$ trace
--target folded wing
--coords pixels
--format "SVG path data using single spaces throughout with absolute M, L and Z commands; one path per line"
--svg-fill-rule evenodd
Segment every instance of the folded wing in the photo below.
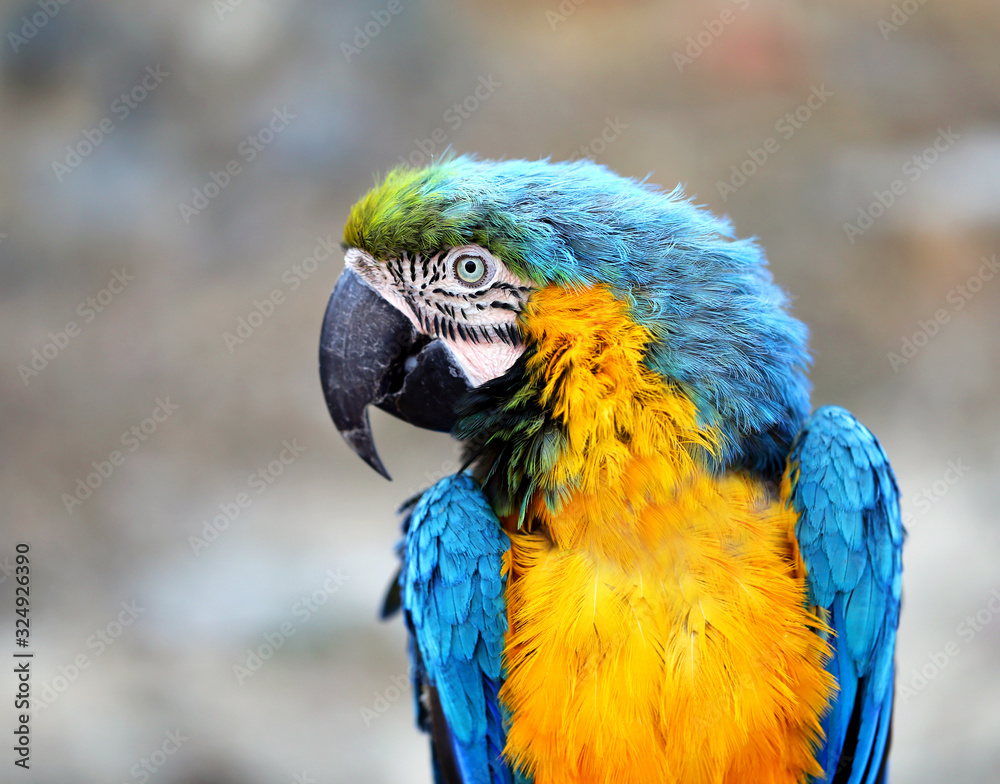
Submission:
M 835 406 L 818 409 L 802 428 L 789 457 L 784 493 L 799 514 L 795 533 L 805 566 L 811 601 L 826 610 L 835 635 L 831 642 L 835 652 L 827 667 L 837 679 L 840 690 L 824 722 L 826 742 L 818 757 L 830 784 L 882 784 L 886 779 L 893 699 L 894 651 L 901 592 L 901 553 L 904 531 L 900 517 L 898 489 L 888 459 L 875 437 L 848 412 Z
M 413 508 L 408 522 L 400 584 L 411 638 L 414 684 L 418 697 L 418 723 L 431 734 L 437 784 L 511 784 L 517 780 L 502 755 L 505 739 L 505 716 L 497 695 L 504 678 L 502 655 L 507 623 L 504 593 L 503 558 L 510 546 L 497 518 L 476 482 L 465 473 L 444 479 L 422 495 Z

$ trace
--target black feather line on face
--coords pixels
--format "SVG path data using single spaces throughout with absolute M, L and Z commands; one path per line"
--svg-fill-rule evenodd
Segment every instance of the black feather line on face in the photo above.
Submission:
M 498 340 L 511 347 L 523 344 L 517 324 L 498 323 L 490 324 L 471 324 L 468 319 L 478 313 L 497 311 L 520 314 L 531 288 L 497 280 L 479 290 L 451 291 L 441 285 L 450 276 L 445 257 L 449 250 L 428 256 L 404 251 L 394 258 L 383 263 L 395 293 L 407 304 L 421 330 L 432 337 L 466 341 L 474 344 L 487 343 Z M 491 295 L 505 298 L 487 302 L 475 301 Z M 427 296 L 427 294 L 448 299 L 444 301 Z
M 394 260 L 391 262 L 386 264 L 386 268 L 393 280 L 401 290 L 405 290 L 405 284 L 400 263 Z

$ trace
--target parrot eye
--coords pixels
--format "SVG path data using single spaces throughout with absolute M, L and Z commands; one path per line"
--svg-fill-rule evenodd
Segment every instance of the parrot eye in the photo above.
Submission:
M 486 259 L 466 252 L 458 255 L 453 264 L 455 275 L 462 283 L 471 286 L 476 286 L 482 284 L 492 272 L 492 264 Z
M 456 264 L 457 273 L 464 282 L 471 283 L 476 283 L 484 277 L 485 273 L 485 265 L 481 259 L 469 256 L 459 258 Z

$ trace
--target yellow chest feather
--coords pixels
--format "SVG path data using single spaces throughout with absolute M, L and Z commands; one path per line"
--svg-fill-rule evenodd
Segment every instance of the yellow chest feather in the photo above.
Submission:
M 506 646 L 507 679 L 501 695 L 513 713 L 506 752 L 541 784 L 568 782 L 765 784 L 801 782 L 819 770 L 812 753 L 821 733 L 819 720 L 834 688 L 822 665 L 827 651 L 821 622 L 806 609 L 804 580 L 791 540 L 795 516 L 762 485 L 742 475 L 712 476 L 691 455 L 713 446 L 712 435 L 698 430 L 693 405 L 640 364 L 648 336 L 602 288 L 569 296 L 546 290 L 537 293 L 524 325 L 539 347 L 531 361 L 540 378 L 561 380 L 547 387 L 548 402 L 565 416 L 566 447 L 547 480 L 574 486 L 555 511 L 533 498 L 523 527 L 506 520 L 511 542 L 507 598 L 510 629 Z
M 606 501 L 575 495 L 548 524 L 546 532 L 512 534 L 507 681 L 502 695 L 515 714 L 508 742 L 508 753 L 531 767 L 538 782 L 798 782 L 816 770 L 811 747 L 819 738 L 819 717 L 832 687 L 822 665 L 826 645 L 816 632 L 817 620 L 806 611 L 803 581 L 796 573 L 787 539 L 793 516 L 742 477 L 718 481 L 698 475 L 672 497 L 656 493 L 639 506 L 634 528 L 614 542 L 601 543 L 583 523 L 591 506 L 605 507 Z M 566 527 L 579 533 L 566 542 L 558 541 Z M 641 470 L 656 470 L 654 461 Z

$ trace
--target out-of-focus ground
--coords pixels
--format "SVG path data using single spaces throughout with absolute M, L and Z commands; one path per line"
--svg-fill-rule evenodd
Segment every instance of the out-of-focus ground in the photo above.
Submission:
M 623 174 L 677 184 L 760 240 L 813 335 L 815 404 L 839 403 L 853 410 L 878 435 L 896 467 L 909 520 L 893 763 L 895 783 L 994 782 L 1000 760 L 1000 533 L 997 510 L 1000 277 L 982 265 L 1000 252 L 1000 6 L 987 0 L 813 3 L 507 2 L 120 2 L 73 0 L 0 5 L 0 391 L 2 535 L 0 542 L 0 657 L 14 652 L 13 545 L 31 545 L 34 714 L 31 771 L 12 768 L 12 666 L 0 666 L 0 780 L 45 784 L 153 781 L 157 784 L 429 782 L 426 742 L 412 727 L 402 625 L 375 620 L 382 593 L 393 572 L 397 503 L 456 466 L 450 441 L 374 414 L 377 441 L 396 482 L 387 484 L 350 453 L 329 422 L 320 394 L 315 361 L 321 315 L 342 263 L 336 246 L 350 204 L 402 156 L 416 163 L 447 148 L 497 157 L 592 157 Z M 65 497 L 89 480 L 98 487 L 68 509 Z

